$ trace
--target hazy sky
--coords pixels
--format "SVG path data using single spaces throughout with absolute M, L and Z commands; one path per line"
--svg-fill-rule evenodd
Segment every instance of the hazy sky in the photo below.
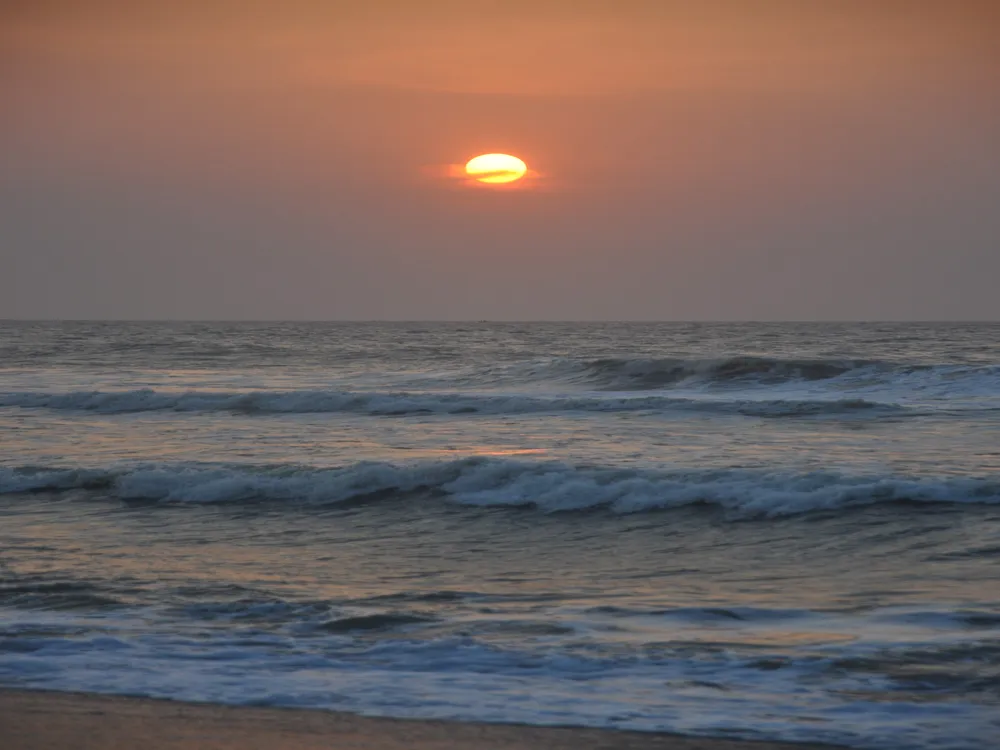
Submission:
M 1000 319 L 1000 2 L 963 0 L 569 0 L 225 1 L 180 2 L 5 0 L 0 7 L 0 318 L 373 319 Z M 473 188 L 452 175 L 452 166 L 493 150 L 518 155 L 534 173 L 518 190 Z

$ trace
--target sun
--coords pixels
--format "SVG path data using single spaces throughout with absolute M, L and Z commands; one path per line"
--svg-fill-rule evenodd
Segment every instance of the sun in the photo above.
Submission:
M 468 176 L 481 183 L 488 184 L 500 184 L 514 182 L 524 177 L 528 170 L 525 162 L 514 156 L 496 153 L 490 153 L 477 156 L 466 163 L 465 171 Z

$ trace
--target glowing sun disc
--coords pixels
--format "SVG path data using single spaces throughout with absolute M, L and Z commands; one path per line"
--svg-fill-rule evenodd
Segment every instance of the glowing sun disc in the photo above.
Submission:
M 478 156 L 468 161 L 465 167 L 466 174 L 479 182 L 489 184 L 497 184 L 513 182 L 524 177 L 527 171 L 527 167 L 524 161 L 516 157 L 505 154 L 490 153 Z

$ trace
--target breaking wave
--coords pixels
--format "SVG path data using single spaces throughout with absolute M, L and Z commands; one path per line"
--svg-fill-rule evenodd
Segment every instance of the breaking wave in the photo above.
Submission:
M 662 411 L 677 410 L 768 417 L 838 415 L 865 413 L 906 412 L 903 406 L 858 398 L 774 399 L 708 399 L 673 397 L 662 395 L 632 396 L 559 396 L 491 395 L 455 393 L 405 393 L 324 391 L 317 390 L 233 392 L 167 392 L 145 389 L 126 391 L 80 391 L 65 393 L 29 392 L 0 393 L 0 407 L 40 408 L 56 410 L 89 411 L 109 414 L 158 411 L 177 412 L 226 412 L 246 414 L 335 413 L 355 413 L 373 416 L 400 416 L 420 414 L 465 414 L 510 415 L 575 411 L 591 412 Z
M 486 507 L 532 507 L 547 513 L 604 509 L 614 513 L 631 513 L 696 505 L 714 506 L 737 518 L 774 517 L 892 502 L 1000 504 L 1000 477 L 947 477 L 935 478 L 844 474 L 835 472 L 782 473 L 756 469 L 650 470 L 579 466 L 558 462 L 532 462 L 478 457 L 451 461 L 432 461 L 405 465 L 368 461 L 328 470 L 298 466 L 248 467 L 189 465 L 155 465 L 116 469 L 0 469 L 0 494 L 12 494 L 85 490 L 117 500 L 134 502 L 203 503 L 273 502 L 328 504 L 408 497 L 415 502 L 427 496 L 438 496 L 463 505 Z
M 616 390 L 629 389 L 659 389 L 687 381 L 696 381 L 708 384 L 722 384 L 744 381 L 752 381 L 762 384 L 778 384 L 793 381 L 813 381 L 831 379 L 862 368 L 874 370 L 887 367 L 874 361 L 858 360 L 788 360 L 763 357 L 742 356 L 716 359 L 650 359 L 610 358 L 594 360 L 585 365 L 585 370 L 591 380 L 597 384 Z
M 713 358 L 607 358 L 588 360 L 559 358 L 550 360 L 514 363 L 466 378 L 460 382 L 472 385 L 478 378 L 499 383 L 535 383 L 552 381 L 582 385 L 596 390 L 629 391 L 667 390 L 677 388 L 697 388 L 701 389 L 764 388 L 793 384 L 890 387 L 897 385 L 906 388 L 985 389 L 995 391 L 1000 385 L 1000 365 L 928 364 L 859 359 L 805 359 L 747 356 Z

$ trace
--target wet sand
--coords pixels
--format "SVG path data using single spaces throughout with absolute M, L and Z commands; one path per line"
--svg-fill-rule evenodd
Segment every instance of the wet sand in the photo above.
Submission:
M 829 746 L 699 738 L 612 730 L 372 718 L 328 711 L 227 706 L 91 694 L 0 689 L 0 744 L 7 750 L 173 750 L 183 748 L 202 748 L 206 750 L 495 750 L 756 750 L 831 750 Z

